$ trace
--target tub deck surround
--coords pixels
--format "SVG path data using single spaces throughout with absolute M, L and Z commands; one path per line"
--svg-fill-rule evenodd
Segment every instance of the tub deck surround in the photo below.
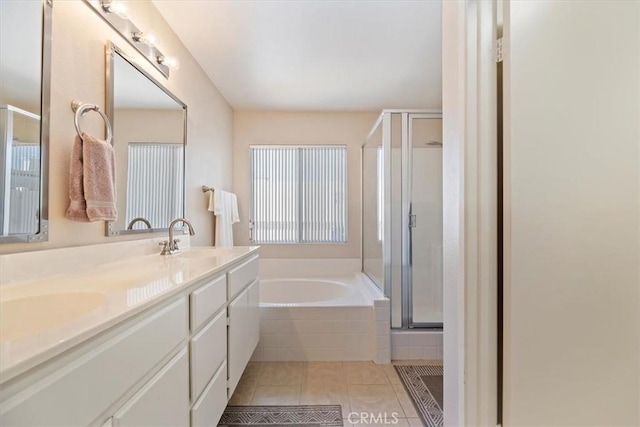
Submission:
M 257 253 L 258 247 L 218 248 L 187 248 L 182 253 L 170 256 L 150 255 L 136 257 L 78 269 L 73 272 L 68 270 L 31 280 L 14 280 L 0 287 L 0 383 L 5 383 L 21 373 L 114 326 L 200 282 L 203 278 L 232 267 L 235 263 L 246 259 L 247 255 Z M 23 262 L 26 254 L 20 254 Z M 39 253 L 38 258 L 47 254 Z M 52 254 L 54 260 L 58 254 Z
M 350 275 L 339 277 L 263 279 L 261 273 L 260 314 L 260 341 L 253 355 L 253 361 L 374 361 L 378 363 L 390 363 L 390 346 L 389 301 L 363 273 L 351 273 Z M 332 260 L 324 260 L 324 264 L 330 269 Z

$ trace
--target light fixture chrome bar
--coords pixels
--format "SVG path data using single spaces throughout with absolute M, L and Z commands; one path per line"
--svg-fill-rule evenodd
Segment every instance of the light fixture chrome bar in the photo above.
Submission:
M 149 43 L 145 38 L 145 33 L 139 28 L 127 17 L 123 17 L 113 6 L 113 0 L 82 0 L 88 5 L 100 16 L 130 44 L 148 60 L 161 74 L 167 78 L 170 76 L 170 68 L 166 63 L 166 57 L 156 46 Z

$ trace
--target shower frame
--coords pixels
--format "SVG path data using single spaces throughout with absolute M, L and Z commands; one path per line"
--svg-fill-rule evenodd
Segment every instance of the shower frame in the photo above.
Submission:
M 382 246 L 383 268 L 383 292 L 391 301 L 390 308 L 391 321 L 393 326 L 393 285 L 392 268 L 392 248 L 391 239 L 392 217 L 392 172 L 392 159 L 390 154 L 392 146 L 392 115 L 397 113 L 401 115 L 401 262 L 400 288 L 401 302 L 401 327 L 391 327 L 397 329 L 411 329 L 418 328 L 442 330 L 443 322 L 413 322 L 413 287 L 412 242 L 413 236 L 412 217 L 413 165 L 411 159 L 411 143 L 412 139 L 410 122 L 413 118 L 436 119 L 442 119 L 442 112 L 438 110 L 416 109 L 384 109 L 379 116 L 365 139 L 361 149 L 361 186 L 364 186 L 364 148 L 380 126 L 382 127 L 383 171 L 383 191 L 384 195 L 383 206 L 383 235 Z M 366 274 L 364 262 L 364 209 L 361 213 L 362 226 L 362 271 Z M 362 206 L 364 206 L 364 190 L 362 196 Z

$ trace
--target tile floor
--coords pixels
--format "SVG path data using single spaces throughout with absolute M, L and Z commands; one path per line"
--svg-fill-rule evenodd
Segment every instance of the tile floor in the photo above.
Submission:
M 338 404 L 342 405 L 344 426 L 356 425 L 349 422 L 348 414 L 352 412 L 387 413 L 390 420 L 393 412 L 397 413 L 398 424 L 365 424 L 369 426 L 383 425 L 404 426 L 419 426 L 423 425 L 392 364 L 441 364 L 441 361 L 422 361 L 412 360 L 404 362 L 400 361 L 385 365 L 378 365 L 371 362 L 251 362 L 246 369 L 229 403 L 236 406 L 249 405 L 293 405 Z M 358 425 L 362 427 L 363 423 L 358 418 Z

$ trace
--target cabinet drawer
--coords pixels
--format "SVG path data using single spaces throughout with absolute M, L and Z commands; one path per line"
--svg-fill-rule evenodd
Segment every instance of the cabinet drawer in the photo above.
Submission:
M 226 357 L 227 349 L 227 323 L 226 310 L 223 310 L 196 335 L 192 339 L 190 345 L 191 377 L 191 395 L 192 401 L 195 401 Z
M 189 422 L 189 401 L 188 397 L 189 379 L 187 349 L 181 351 L 131 399 L 113 416 L 114 427 L 167 426 L 187 426 Z
M 155 366 L 188 335 L 186 297 L 180 299 L 143 319 L 134 320 L 135 324 L 109 340 L 88 351 L 82 349 L 78 349 L 78 357 L 58 371 L 44 378 L 17 395 L 2 403 L 0 410 L 0 426 L 66 425 L 87 425 L 92 422 Z
M 195 331 L 221 307 L 226 303 L 226 277 L 223 275 L 213 279 L 208 283 L 191 293 L 190 297 L 191 313 L 190 321 L 191 325 L 191 330 Z
M 253 258 L 228 272 L 228 300 L 232 300 L 235 295 L 246 286 L 255 280 L 258 276 L 258 257 L 253 257 Z
M 223 363 L 216 373 L 214 377 L 207 386 L 201 396 L 194 405 L 191 411 L 191 427 L 208 427 L 217 425 L 223 413 L 227 403 L 226 367 L 226 363 Z

